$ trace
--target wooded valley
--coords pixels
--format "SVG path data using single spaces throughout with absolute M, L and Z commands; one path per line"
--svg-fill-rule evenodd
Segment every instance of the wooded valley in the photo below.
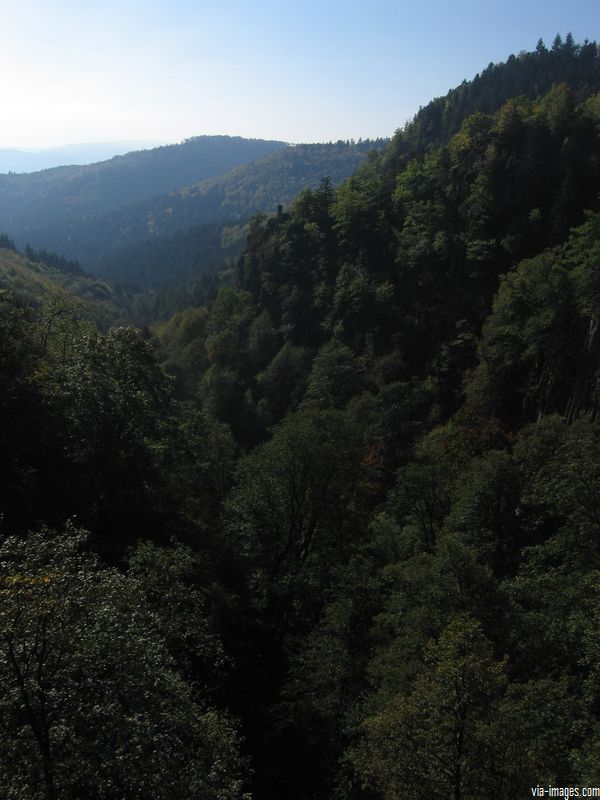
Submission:
M 600 786 L 600 53 L 596 42 L 576 43 L 570 35 L 492 66 L 424 108 L 389 141 L 286 147 L 274 141 L 230 172 L 161 188 L 124 209 L 89 205 L 83 214 L 59 220 L 46 241 L 42 210 L 32 239 L 3 220 L 0 241 L 0 796 L 13 799 L 274 800 L 476 800 L 528 796 L 532 786 Z M 0 176 L 0 209 L 13 203 L 2 184 L 42 185 L 38 176 Z M 104 260 L 86 262 L 86 248 L 111 240 Z M 147 236 L 150 208 L 157 228 Z

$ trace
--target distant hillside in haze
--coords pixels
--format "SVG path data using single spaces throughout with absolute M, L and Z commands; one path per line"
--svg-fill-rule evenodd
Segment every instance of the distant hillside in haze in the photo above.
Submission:
M 78 214 L 76 204 L 69 215 L 59 208 L 55 216 L 41 225 L 8 231 L 20 241 L 58 251 L 68 257 L 80 260 L 84 266 L 94 270 L 99 264 L 112 263 L 101 272 L 114 278 L 119 269 L 117 250 L 159 235 L 168 235 L 192 226 L 246 220 L 257 211 L 274 212 L 279 204 L 286 205 L 304 188 L 317 188 L 323 177 L 329 176 L 335 186 L 350 176 L 365 160 L 370 151 L 383 148 L 388 140 L 299 145 L 281 148 L 261 159 L 235 168 L 221 176 L 201 181 L 192 180 L 183 188 L 95 215 Z
M 126 142 L 105 142 L 72 144 L 49 148 L 22 149 L 14 148 L 8 148 L 0 149 L 0 173 L 29 173 L 66 165 L 84 165 L 112 159 L 114 157 L 136 151 L 159 147 L 163 143 L 154 141 L 130 141 Z
M 98 163 L 85 166 L 65 166 L 24 175 L 0 175 L 0 220 L 2 229 L 21 242 L 27 230 L 56 225 L 141 201 L 153 196 L 222 174 L 236 166 L 261 158 L 271 152 L 286 146 L 284 142 L 244 139 L 240 137 L 216 136 L 199 136 L 179 144 L 133 152 Z M 37 241 L 36 246 L 48 247 L 47 241 Z M 60 245 L 52 248 L 64 252 Z

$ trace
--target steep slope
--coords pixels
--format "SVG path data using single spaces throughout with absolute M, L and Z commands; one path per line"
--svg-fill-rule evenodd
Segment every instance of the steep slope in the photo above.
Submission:
M 110 325 L 122 323 L 126 317 L 126 313 L 115 296 L 110 286 L 102 280 L 71 271 L 65 271 L 28 257 L 10 248 L 0 246 L 0 290 L 8 291 L 17 302 L 29 307 L 40 308 L 46 305 L 64 304 L 83 317 L 94 320 L 101 329 L 107 329 Z
M 510 98 L 520 97 L 534 99 L 549 91 L 554 84 L 566 82 L 579 102 L 591 93 L 600 91 L 600 63 L 598 59 L 598 44 L 586 40 L 581 46 L 575 43 L 569 33 L 564 40 L 558 34 L 549 50 L 540 38 L 535 51 L 510 55 L 506 62 L 491 63 L 471 80 L 466 80 L 443 96 L 434 99 L 425 105 L 405 127 L 397 132 L 386 154 L 386 163 L 390 171 L 399 169 L 403 159 L 410 155 L 422 153 L 431 148 L 444 144 L 458 131 L 465 118 L 475 112 L 494 113 Z
M 600 168 L 600 95 L 594 94 L 578 106 L 569 87 L 561 83 L 535 102 L 522 99 L 510 100 L 494 114 L 473 113 L 449 143 L 411 160 L 391 183 L 383 166 L 386 153 L 328 196 L 321 192 L 302 194 L 288 213 L 253 226 L 240 268 L 241 287 L 268 311 L 276 328 L 281 327 L 293 345 L 316 347 L 332 334 L 360 352 L 384 353 L 396 342 L 408 370 L 423 373 L 454 338 L 459 321 L 477 332 L 488 311 L 501 277 L 520 261 L 566 240 L 571 227 L 582 223 L 584 210 L 599 208 Z
M 567 79 L 586 50 L 564 45 L 551 57 L 563 59 L 565 74 L 552 70 L 549 90 L 508 98 L 490 113 L 472 107 L 455 132 L 439 144 L 397 156 L 398 141 L 335 191 L 326 186 L 302 193 L 285 213 L 252 223 L 236 287 L 222 290 L 208 310 L 191 308 L 155 329 L 165 363 L 183 395 L 201 399 L 203 410 L 229 425 L 242 448 L 252 451 L 242 459 L 226 504 L 224 527 L 246 578 L 239 596 L 257 598 L 227 642 L 242 664 L 232 690 L 231 706 L 244 721 L 255 771 L 253 789 L 259 797 L 365 798 L 504 797 L 543 780 L 553 785 L 582 786 L 597 780 L 599 731 L 598 614 L 600 447 L 600 364 L 598 250 L 600 231 L 600 95 L 588 78 L 575 85 Z M 547 55 L 538 52 L 522 60 L 542 64 Z M 539 713 L 551 728 L 527 720 Z M 585 75 L 597 75 L 597 54 Z M 562 736 L 546 735 L 558 720 Z

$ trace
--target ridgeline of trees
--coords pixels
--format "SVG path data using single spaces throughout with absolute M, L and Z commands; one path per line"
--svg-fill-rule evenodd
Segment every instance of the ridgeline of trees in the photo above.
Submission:
M 25 307 L 3 294 L 0 321 L 1 412 L 7 423 L 0 438 L 2 616 L 5 634 L 0 638 L 1 757 L 6 796 L 57 798 L 169 797 L 238 800 L 242 797 L 360 800 L 513 798 L 540 786 L 600 786 L 600 547 L 600 345 L 600 104 L 597 45 L 576 46 L 569 37 L 486 71 L 486 86 L 503 86 L 493 107 L 476 108 L 478 94 L 441 136 L 416 147 L 410 127 L 337 189 L 327 178 L 275 216 L 253 218 L 235 279 L 204 306 L 190 306 L 145 333 L 124 326 L 102 333 L 64 306 Z M 526 76 L 536 74 L 541 88 L 522 91 Z
M 598 45 L 587 40 L 581 45 L 575 43 L 571 34 L 567 34 L 564 41 L 558 33 L 549 49 L 540 38 L 534 52 L 521 52 L 498 64 L 491 63 L 470 81 L 465 81 L 443 97 L 436 98 L 419 110 L 412 121 L 397 133 L 387 153 L 387 158 L 391 167 L 398 168 L 398 160 L 408 147 L 411 153 L 421 154 L 429 148 L 441 146 L 458 131 L 466 117 L 476 112 L 494 113 L 511 98 L 520 97 L 534 99 L 546 93 L 556 84 L 567 83 L 571 88 L 577 102 L 584 100 L 589 94 L 600 91 L 600 70 L 598 64 Z

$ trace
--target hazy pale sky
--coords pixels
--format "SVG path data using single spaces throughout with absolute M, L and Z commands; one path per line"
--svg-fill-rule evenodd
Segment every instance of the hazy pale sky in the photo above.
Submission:
M 174 142 L 196 134 L 225 134 L 299 142 L 389 136 L 433 97 L 440 95 L 493 62 L 503 61 L 510 53 L 534 49 L 539 36 L 550 46 L 555 34 L 571 31 L 577 41 L 600 38 L 600 0 L 591 0 L 353 0 L 247 0 L 18 0 L 0 0 L 0 68 L 3 112 L 0 130 L 0 147 L 45 147 L 71 143 L 138 139 Z

